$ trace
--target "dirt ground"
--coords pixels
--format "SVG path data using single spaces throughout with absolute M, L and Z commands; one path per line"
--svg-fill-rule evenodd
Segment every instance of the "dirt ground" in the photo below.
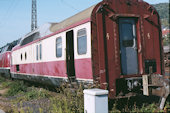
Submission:
M 0 90 L 0 95 L 4 95 L 8 90 L 8 88 Z

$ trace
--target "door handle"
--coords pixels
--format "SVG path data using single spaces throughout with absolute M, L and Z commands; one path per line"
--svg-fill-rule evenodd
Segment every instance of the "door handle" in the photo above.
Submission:
M 133 40 L 133 44 L 132 48 L 136 49 L 136 41 L 134 36 Z
M 68 60 L 70 60 L 70 56 L 68 56 Z

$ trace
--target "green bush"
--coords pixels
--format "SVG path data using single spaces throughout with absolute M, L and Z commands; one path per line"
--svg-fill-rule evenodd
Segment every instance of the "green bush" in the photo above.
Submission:
M 11 83 L 10 81 L 5 81 L 7 82 L 2 82 L 0 88 L 1 89 L 3 89 L 8 87 L 12 84 Z
M 18 93 L 25 92 L 27 91 L 27 87 L 28 86 L 24 85 L 23 81 L 16 81 L 11 83 L 8 91 L 6 95 L 7 96 L 14 96 L 18 94 Z
M 62 95 L 58 95 L 57 97 L 49 99 L 51 100 L 51 103 L 50 112 L 57 113 L 55 112 L 60 113 L 83 113 L 84 111 L 84 103 L 83 92 L 83 88 L 81 86 L 80 84 L 80 86 L 77 90 L 68 88 L 67 86 L 63 86 L 60 93 Z
M 27 92 L 25 94 L 25 96 L 24 96 L 27 101 L 30 100 L 42 98 L 45 98 L 50 97 L 49 91 L 45 90 L 46 89 L 32 87 L 30 88 L 29 88 Z
M 4 82 L 6 80 L 3 76 L 2 78 L 0 74 L 0 83 Z

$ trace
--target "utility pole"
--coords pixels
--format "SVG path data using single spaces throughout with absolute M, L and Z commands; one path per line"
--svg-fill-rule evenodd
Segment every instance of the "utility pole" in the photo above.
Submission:
M 31 26 L 31 31 L 32 31 L 37 28 L 37 9 L 36 0 L 32 0 L 32 13 Z

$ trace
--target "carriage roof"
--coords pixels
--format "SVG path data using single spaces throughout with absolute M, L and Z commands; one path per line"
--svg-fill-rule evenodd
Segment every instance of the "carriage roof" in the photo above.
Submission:
M 95 5 L 91 7 L 73 16 L 59 23 L 52 24 L 52 25 L 50 29 L 52 32 L 56 32 L 57 31 L 65 28 L 77 23 L 78 22 L 79 22 L 86 19 L 91 17 L 92 12 L 95 6 Z

